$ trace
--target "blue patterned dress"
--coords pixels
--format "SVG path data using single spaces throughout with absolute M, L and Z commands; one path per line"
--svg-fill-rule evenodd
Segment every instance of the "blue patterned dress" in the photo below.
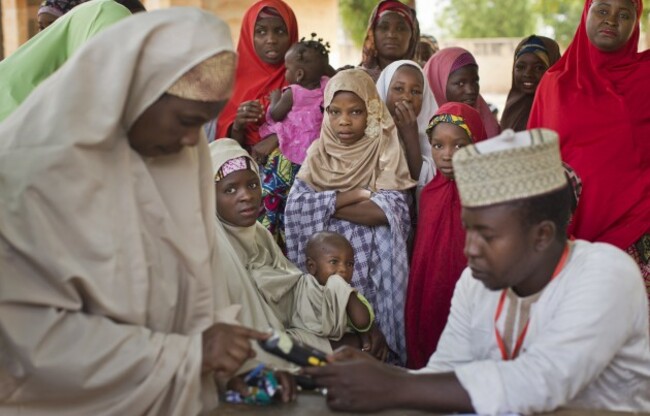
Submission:
M 399 363 L 404 365 L 406 358 L 406 352 L 404 338 L 404 317 L 405 295 L 409 271 L 406 241 L 410 231 L 410 219 L 407 201 L 407 192 L 397 191 L 380 191 L 373 194 L 371 200 L 383 210 L 390 224 L 372 227 L 353 223 L 332 217 L 335 211 L 336 191 L 317 192 L 300 179 L 296 179 L 289 195 L 285 213 L 285 221 L 288 258 L 302 270 L 306 270 L 304 250 L 308 240 L 314 233 L 325 230 L 338 232 L 349 240 L 355 252 L 355 264 L 352 285 L 370 301 L 376 313 L 376 320 L 387 341 L 389 347 L 397 354 Z

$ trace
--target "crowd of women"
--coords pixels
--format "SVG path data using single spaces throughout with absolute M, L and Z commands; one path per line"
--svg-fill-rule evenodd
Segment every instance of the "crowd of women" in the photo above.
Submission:
M 445 327 L 456 282 L 466 266 L 465 240 L 452 157 L 458 149 L 510 130 L 543 127 L 557 131 L 575 206 L 569 229 L 571 238 L 613 244 L 633 256 L 650 290 L 650 107 L 643 103 L 650 94 L 650 52 L 638 52 L 642 0 L 587 0 L 575 38 L 561 57 L 557 42 L 534 34 L 523 39 L 514 52 L 511 89 L 500 123 L 480 94 L 478 63 L 469 51 L 456 47 L 438 49 L 428 37 L 421 37 L 416 12 L 397 0 L 380 0 L 370 16 L 359 66 L 336 70 L 328 64 L 329 45 L 316 34 L 300 38 L 297 19 L 283 0 L 259 0 L 244 13 L 238 47 L 233 48 L 225 23 L 194 9 L 173 9 L 132 15 L 119 1 L 92 0 L 57 15 L 54 21 L 0 65 L 0 408 L 65 411 L 70 406 L 86 414 L 189 413 L 215 404 L 203 393 L 217 387 L 243 392 L 241 374 L 262 362 L 277 369 L 285 400 L 291 400 L 295 386 L 286 372 L 296 369 L 248 342 L 265 339 L 264 329 L 274 328 L 327 352 L 346 343 L 396 365 L 421 368 L 428 362 Z M 333 232 L 348 241 L 354 259 L 332 253 L 333 242 L 316 251 L 315 234 Z M 57 14 L 65 0 L 47 1 L 39 15 Z M 360 306 L 371 322 L 363 329 L 351 317 Z M 344 279 L 320 278 L 324 272 Z

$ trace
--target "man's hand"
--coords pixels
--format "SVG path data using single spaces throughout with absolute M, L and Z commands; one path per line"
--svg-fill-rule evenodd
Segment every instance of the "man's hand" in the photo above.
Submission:
M 313 377 L 316 383 L 327 388 L 327 403 L 330 408 L 337 410 L 370 412 L 395 407 L 397 404 L 392 393 L 396 383 L 400 383 L 398 378 L 409 375 L 404 370 L 381 363 L 367 354 L 349 347 L 343 347 L 328 358 L 331 364 L 320 367 L 311 367 L 303 369 L 304 374 Z

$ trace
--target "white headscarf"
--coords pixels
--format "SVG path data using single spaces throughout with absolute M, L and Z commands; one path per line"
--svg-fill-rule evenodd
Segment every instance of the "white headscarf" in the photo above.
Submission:
M 438 108 L 436 102 L 425 75 L 421 68 L 416 62 L 409 60 L 400 60 L 391 63 L 383 70 L 376 84 L 379 95 L 384 102 L 387 98 L 390 84 L 395 73 L 402 66 L 407 65 L 415 67 L 422 75 L 424 83 L 422 105 L 421 110 L 417 117 L 419 137 L 419 141 L 423 162 L 417 186 L 418 191 L 426 185 L 432 179 L 435 174 L 435 165 L 432 157 L 431 146 L 426 131 L 429 121 Z
M 93 38 L 51 77 L 44 81 L 0 127 L 0 414 L 4 406 L 13 406 L 27 413 L 70 414 L 197 414 L 201 408 L 199 397 L 205 391 L 216 402 L 214 385 L 201 384 L 201 332 L 214 322 L 219 293 L 212 283 L 215 201 L 210 157 L 205 137 L 196 146 L 165 157 L 144 159 L 129 146 L 127 132 L 141 114 L 184 74 L 208 58 L 233 48 L 228 26 L 210 14 L 192 8 L 175 8 L 130 16 Z

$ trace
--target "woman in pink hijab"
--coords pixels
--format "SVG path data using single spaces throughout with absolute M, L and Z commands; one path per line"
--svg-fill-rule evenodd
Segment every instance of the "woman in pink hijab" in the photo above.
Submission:
M 431 57 L 424 67 L 424 71 L 437 103 L 439 107 L 448 102 L 459 102 L 467 104 L 474 108 L 480 113 L 488 138 L 500 134 L 500 128 L 497 120 L 490 110 L 488 105 L 480 94 L 478 67 L 475 59 L 471 53 L 461 47 L 451 47 L 442 49 Z

